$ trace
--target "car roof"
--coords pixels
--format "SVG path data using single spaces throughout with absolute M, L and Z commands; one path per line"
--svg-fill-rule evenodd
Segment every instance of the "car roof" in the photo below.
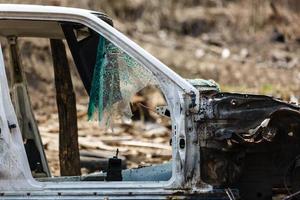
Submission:
M 1 15 L 0 22 L 0 36 L 9 37 L 7 36 L 28 37 L 35 37 L 58 38 L 64 38 L 64 34 L 62 29 L 60 25 L 62 23 L 59 21 L 54 21 L 22 19 L 5 19 L 5 14 L 14 13 L 22 13 L 26 14 L 26 12 L 32 11 L 48 12 L 50 16 L 52 12 L 53 13 L 75 12 L 73 13 L 80 12 L 78 11 L 96 15 L 99 18 L 111 25 L 113 25 L 112 19 L 104 13 L 96 11 L 89 10 L 76 8 L 63 7 L 53 6 L 31 5 L 19 4 L 0 4 Z

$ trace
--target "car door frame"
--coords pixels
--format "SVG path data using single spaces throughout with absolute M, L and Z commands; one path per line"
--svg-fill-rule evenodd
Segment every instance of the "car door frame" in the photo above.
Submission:
M 183 189 L 187 188 L 202 192 L 211 190 L 211 187 L 203 187 L 204 183 L 201 187 L 197 183 L 200 179 L 200 170 L 198 165 L 200 165 L 200 153 L 199 146 L 192 141 L 196 135 L 196 130 L 193 124 L 193 112 L 197 112 L 200 105 L 200 96 L 199 91 L 176 73 L 123 34 L 99 18 L 90 11 L 81 9 L 49 6 L 20 5 L 6 4 L 0 4 L 0 20 L 10 19 L 47 21 L 70 22 L 82 24 L 92 29 L 106 38 L 134 58 L 153 73 L 159 81 L 160 86 L 166 98 L 171 113 L 172 125 L 172 177 L 169 181 L 149 182 L 79 182 L 54 183 L 48 182 L 44 183 L 40 183 L 40 189 L 45 190 L 49 192 L 77 190 L 77 192 L 81 192 L 100 189 L 104 193 L 112 190 L 115 192 L 133 191 L 133 189 L 146 190 L 149 192 L 161 192 L 170 193 L 165 190 L 166 188 L 173 189 Z M 190 170 L 195 171 L 193 176 L 187 179 L 187 176 L 191 176 Z M 184 148 L 179 144 L 184 140 Z

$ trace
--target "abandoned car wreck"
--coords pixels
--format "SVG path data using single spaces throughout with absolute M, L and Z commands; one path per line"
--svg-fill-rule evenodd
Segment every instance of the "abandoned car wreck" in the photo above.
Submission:
M 244 200 L 271 199 L 273 194 L 279 191 L 291 194 L 300 191 L 300 109 L 298 105 L 282 101 L 269 96 L 248 94 L 227 93 L 221 92 L 218 84 L 211 80 L 186 80 L 173 71 L 113 27 L 113 21 L 105 14 L 93 11 L 71 8 L 43 6 L 0 4 L 0 36 L 8 41 L 9 63 L 4 62 L 2 49 L 0 53 L 0 79 L 1 83 L 0 114 L 0 199 L 170 199 L 240 199 Z M 84 175 L 78 175 L 74 166 L 80 162 L 78 150 L 68 149 L 79 144 L 74 139 L 74 129 L 76 118 L 67 118 L 74 116 L 74 94 L 69 73 L 66 52 L 68 46 L 83 85 L 90 98 L 88 114 L 91 119 L 97 113 L 97 119 L 109 124 L 112 114 L 131 116 L 129 103 L 133 95 L 149 85 L 155 85 L 160 89 L 167 104 L 156 108 L 156 112 L 171 119 L 171 135 L 172 159 L 165 163 L 134 169 L 123 169 L 122 162 L 118 155 L 108 160 L 108 169 Z M 52 54 L 58 105 L 60 129 L 60 154 L 66 161 L 59 166 L 65 167 L 65 176 L 57 177 L 51 175 L 41 138 L 34 116 L 27 89 L 22 63 L 19 58 L 18 39 L 24 37 L 49 38 Z M 6 74 L 10 75 L 9 81 Z

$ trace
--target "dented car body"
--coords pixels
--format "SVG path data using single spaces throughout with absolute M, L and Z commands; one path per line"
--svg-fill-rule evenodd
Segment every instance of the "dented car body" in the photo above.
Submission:
M 1 98 L 0 189 L 1 199 L 160 199 L 272 199 L 272 194 L 278 190 L 298 191 L 300 184 L 300 167 L 298 158 L 300 153 L 300 107 L 268 96 L 230 93 L 222 93 L 213 81 L 195 80 L 185 80 L 121 33 L 112 27 L 112 21 L 104 14 L 81 9 L 45 6 L 16 5 L 0 4 L 0 36 L 8 38 L 10 46 L 12 67 L 18 69 L 17 53 L 14 47 L 17 37 L 40 37 L 44 38 L 66 40 L 69 46 L 77 68 L 86 90 L 90 93 L 96 56 L 97 42 L 100 35 L 129 55 L 153 74 L 166 99 L 168 106 L 157 110 L 164 114 L 170 116 L 172 124 L 172 160 L 167 164 L 122 171 L 123 181 L 105 181 L 105 174 L 101 173 L 94 175 L 93 179 L 87 180 L 91 177 L 52 178 L 45 157 L 41 141 L 33 117 L 31 107 L 26 95 L 26 88 L 22 79 L 16 79 L 14 85 L 9 89 L 5 72 L 4 61 L 0 59 L 1 75 Z M 32 172 L 38 167 L 30 164 L 31 158 L 26 152 L 23 144 L 24 138 L 34 140 L 34 146 L 39 152 L 38 158 L 42 165 L 42 171 L 47 178 L 38 181 L 32 177 Z M 79 43 L 72 32 L 86 26 L 91 34 L 88 38 L 90 42 Z M 26 115 L 30 121 L 24 125 L 17 120 Z M 27 124 L 31 124 L 29 130 L 25 131 Z M 18 74 L 18 70 L 14 70 L 14 75 Z

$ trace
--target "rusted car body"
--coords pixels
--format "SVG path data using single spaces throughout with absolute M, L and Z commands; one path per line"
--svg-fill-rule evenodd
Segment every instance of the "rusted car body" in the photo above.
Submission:
M 300 181 L 298 156 L 300 152 L 299 138 L 300 130 L 300 106 L 293 104 L 287 103 L 271 97 L 260 95 L 225 93 L 220 92 L 217 85 L 201 81 L 191 81 L 185 80 L 121 33 L 111 26 L 111 20 L 106 15 L 92 11 L 73 8 L 4 4 L 0 4 L 0 36 L 8 38 L 10 46 L 12 66 L 17 66 L 18 58 L 15 46 L 17 37 L 40 37 L 54 39 L 67 40 L 85 88 L 89 90 L 92 75 L 83 70 L 92 65 L 75 56 L 76 52 L 69 42 L 66 29 L 71 28 L 75 29 L 78 25 L 87 27 L 92 31 L 102 36 L 131 56 L 153 73 L 156 78 L 168 104 L 167 109 L 172 122 L 172 161 L 166 165 L 159 165 L 153 168 L 143 168 L 135 172 L 139 175 L 149 173 L 149 177 L 138 180 L 130 176 L 122 181 L 104 181 L 103 174 L 90 181 L 83 181 L 88 177 L 52 178 L 47 163 L 38 131 L 33 119 L 31 107 L 26 95 L 26 88 L 22 87 L 23 81 L 16 81 L 14 87 L 9 90 L 3 60 L 1 62 L 1 113 L 0 191 L 1 199 L 206 199 L 271 199 L 274 191 L 287 189 L 294 192 L 298 190 Z M 39 182 L 33 178 L 28 161 L 30 156 L 25 151 L 23 143 L 24 138 L 33 139 L 35 147 L 39 153 L 42 171 L 48 179 Z M 19 115 L 26 115 L 29 120 L 31 136 L 22 134 L 24 127 L 19 124 L 17 119 Z M 11 98 L 19 105 L 14 110 Z M 85 57 L 85 53 L 77 55 Z M 127 172 L 122 172 L 125 178 Z

